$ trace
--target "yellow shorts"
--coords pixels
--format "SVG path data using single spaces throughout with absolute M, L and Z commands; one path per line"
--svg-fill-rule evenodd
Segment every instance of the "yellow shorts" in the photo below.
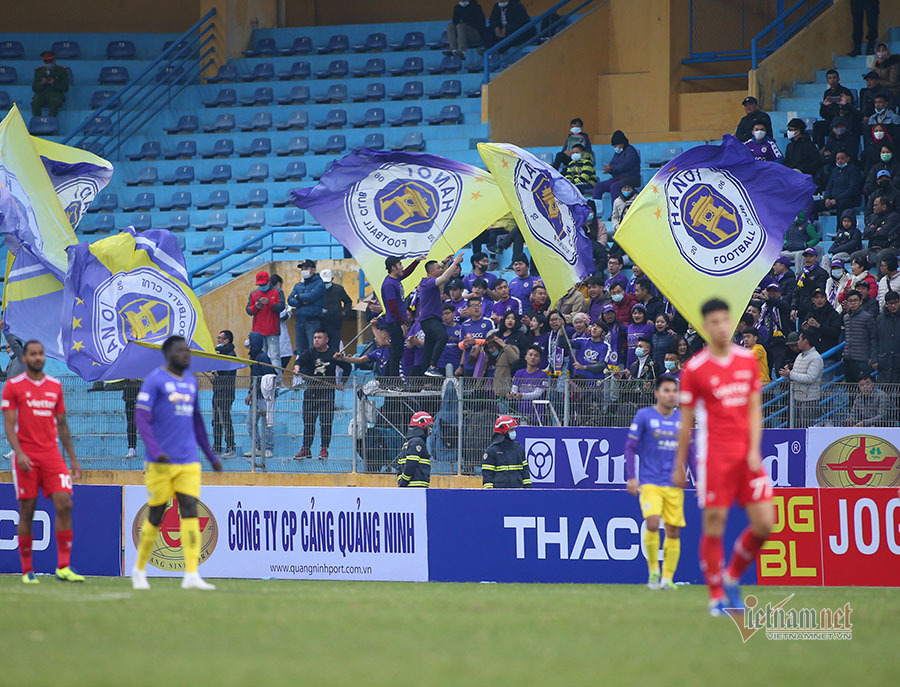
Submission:
M 684 492 L 681 488 L 648 484 L 642 484 L 640 488 L 639 501 L 644 519 L 656 515 L 661 516 L 664 523 L 671 526 L 685 527 L 684 508 Z
M 199 498 L 200 494 L 201 472 L 201 466 L 199 462 L 195 462 L 184 464 L 169 464 L 152 462 L 147 464 L 145 472 L 145 481 L 148 493 L 148 506 L 155 506 L 164 505 L 178 493 Z

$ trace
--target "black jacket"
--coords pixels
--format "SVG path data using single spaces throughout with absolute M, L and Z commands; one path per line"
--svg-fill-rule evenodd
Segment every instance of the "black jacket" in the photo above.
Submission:
M 349 375 L 353 367 L 348 363 L 341 361 L 336 361 L 333 357 L 336 351 L 336 347 L 330 347 L 324 352 L 317 351 L 313 346 L 298 354 L 295 365 L 299 367 L 301 374 L 308 376 L 308 389 L 333 389 L 336 382 L 336 374 L 338 367 L 342 370 L 345 377 Z
M 884 170 L 890 171 L 891 176 L 890 181 L 895 188 L 900 188 L 900 152 L 897 158 L 892 158 L 887 164 L 881 160 L 879 152 L 879 159 L 868 170 L 863 187 L 863 193 L 867 198 L 877 189 L 877 172 Z
M 803 134 L 801 138 L 800 134 L 788 143 L 786 148 L 784 160 L 785 166 L 791 169 L 796 169 L 808 175 L 814 175 L 819 171 L 821 160 L 818 149 L 809 136 Z
M 894 316 L 886 309 L 876 318 L 876 352 L 873 357 L 878 364 L 879 380 L 883 376 L 889 378 L 896 378 L 900 369 L 900 314 Z
M 495 434 L 483 457 L 482 470 L 483 484 L 484 488 L 517 488 L 530 487 L 531 483 L 528 462 L 522 445 L 501 434 Z
M 822 308 L 811 307 L 803 318 L 804 322 L 802 328 L 818 334 L 819 339 L 815 346 L 816 350 L 821 354 L 829 350 L 838 344 L 842 326 L 841 315 L 826 301 Z M 805 321 L 813 317 L 819 324 L 819 328 L 808 327 Z
M 323 305 L 323 321 L 331 322 L 335 319 L 342 321 L 352 310 L 353 302 L 341 284 L 332 283 L 331 287 L 326 287 Z M 330 342 L 334 344 L 337 342 Z
M 823 194 L 826 199 L 835 199 L 839 206 L 848 207 L 857 206 L 861 203 L 862 181 L 862 175 L 860 169 L 851 161 L 843 168 L 834 167 L 830 173 Z
M 804 307 L 809 307 L 813 294 L 817 288 L 821 288 L 825 290 L 826 283 L 830 275 L 818 263 L 813 269 L 808 272 L 803 272 L 797 279 L 797 288 L 792 303 L 792 309 L 800 311 Z
M 452 21 L 453 25 L 463 23 L 473 27 L 482 35 L 485 29 L 485 16 L 483 10 L 476 0 L 470 0 L 469 4 L 465 7 L 460 6 L 458 2 L 454 7 Z
M 778 280 L 772 270 L 769 274 L 770 279 L 781 287 L 782 298 L 790 307 L 793 303 L 797 288 L 797 280 L 793 270 L 789 269 Z
M 879 215 L 874 213 L 866 217 L 866 226 L 863 237 L 869 241 L 869 248 L 877 248 L 881 249 L 898 245 L 898 230 L 900 230 L 900 215 L 892 210 Z
M 506 23 L 506 36 L 509 36 L 516 31 L 529 22 L 530 18 L 525 8 L 519 0 L 511 0 L 505 9 Z M 502 19 L 502 11 L 499 5 L 495 3 L 491 13 L 489 24 L 492 32 L 496 28 L 503 26 Z
M 841 114 L 841 106 L 839 102 L 826 104 L 820 104 L 819 116 L 828 123 L 829 127 L 832 119 L 833 119 Z M 824 91 L 822 99 L 824 101 L 827 96 L 838 97 L 845 94 L 852 97 L 852 92 L 842 85 L 838 84 L 834 89 L 830 87 Z
M 418 427 L 410 427 L 398 461 L 400 471 L 398 475 L 398 487 L 429 487 L 431 468 L 430 455 L 427 449 L 426 442 L 427 437 L 426 430 Z
M 753 126 L 757 123 L 761 123 L 765 125 L 767 138 L 773 138 L 773 133 L 771 121 L 769 114 L 758 109 L 755 113 L 745 115 L 740 121 L 735 131 L 735 135 L 741 142 L 745 142 L 751 139 Z
M 851 255 L 862 248 L 862 234 L 857 227 L 856 213 L 853 210 L 849 209 L 843 211 L 838 223 L 834 241 L 828 251 L 832 255 L 839 253 L 846 253 Z M 845 217 L 851 218 L 852 226 L 850 229 L 843 229 L 842 222 Z

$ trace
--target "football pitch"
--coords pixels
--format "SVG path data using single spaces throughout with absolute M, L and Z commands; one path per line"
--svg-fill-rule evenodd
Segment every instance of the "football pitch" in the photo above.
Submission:
M 705 588 L 693 586 L 665 593 L 631 585 L 530 585 L 219 580 L 217 592 L 183 592 L 175 579 L 151 580 L 151 592 L 134 592 L 125 578 L 91 578 L 83 585 L 64 584 L 44 576 L 36 587 L 23 586 L 16 575 L 0 577 L 3 622 L 0 631 L 0 684 L 147 685 L 466 685 L 575 685 L 598 684 L 715 685 L 885 685 L 897 682 L 896 633 L 900 623 L 900 589 L 842 588 L 745 588 L 773 606 L 793 592 L 790 607 L 851 607 L 852 639 L 841 641 L 773 641 L 760 631 L 744 644 L 732 619 L 707 617 Z

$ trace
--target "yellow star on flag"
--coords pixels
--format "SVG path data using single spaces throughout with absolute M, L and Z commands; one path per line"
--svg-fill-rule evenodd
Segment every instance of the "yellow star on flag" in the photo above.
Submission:
M 661 208 L 658 207 L 654 213 L 657 219 L 661 219 Z
M 81 328 L 82 326 L 82 322 L 83 318 L 77 318 L 73 316 L 72 321 L 72 328 L 74 329 Z
M 650 187 L 654 194 L 658 194 L 659 192 L 659 191 L 656 185 L 651 185 Z
M 83 350 L 84 349 L 84 345 L 82 341 L 74 340 L 71 349 L 79 352 Z
M 84 300 L 80 298 L 76 297 L 75 298 L 75 303 L 79 305 L 84 305 Z
M 504 157 L 501 161 L 504 168 L 508 168 L 508 162 Z
M 476 192 L 471 193 L 471 200 L 476 200 L 482 197 L 482 195 L 480 191 Z

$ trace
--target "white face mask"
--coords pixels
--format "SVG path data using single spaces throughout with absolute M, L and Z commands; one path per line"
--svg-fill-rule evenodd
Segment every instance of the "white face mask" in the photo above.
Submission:
M 582 155 L 581 153 L 572 153 L 571 158 L 572 161 L 577 161 L 581 159 Z
M 614 153 L 616 154 L 620 154 L 624 149 L 624 147 L 620 147 L 616 146 L 614 148 Z
M 797 130 L 788 130 L 787 133 L 787 137 L 789 140 L 795 138 L 797 134 Z
M 246 339 L 244 342 L 244 347 L 248 349 L 250 348 L 250 343 L 249 339 Z
M 883 131 L 877 131 L 873 132 L 873 137 L 877 140 L 881 140 L 884 138 L 885 132 Z
M 573 134 L 580 134 L 582 130 L 581 127 L 575 126 L 574 126 L 570 128 L 570 133 Z
M 498 4 L 501 8 L 505 8 L 508 4 L 508 1 L 504 2 L 498 2 Z
M 637 357 L 644 357 L 646 354 L 646 349 L 642 347 L 638 347 L 635 349 L 635 353 Z
M 459 2 L 459 4 L 461 7 L 465 7 L 469 4 L 468 0 L 464 1 Z
M 309 270 L 302 270 L 301 273 L 301 277 L 304 281 L 305 280 L 309 278 L 311 274 Z
M 753 132 L 753 136 L 757 141 L 761 141 L 765 136 L 766 134 L 765 130 L 754 130 Z
M 507 435 L 510 440 L 515 440 L 516 436 L 516 431 L 513 429 L 508 432 Z
M 831 272 L 832 277 L 836 279 L 840 279 L 843 276 L 844 272 L 842 269 L 832 269 Z

